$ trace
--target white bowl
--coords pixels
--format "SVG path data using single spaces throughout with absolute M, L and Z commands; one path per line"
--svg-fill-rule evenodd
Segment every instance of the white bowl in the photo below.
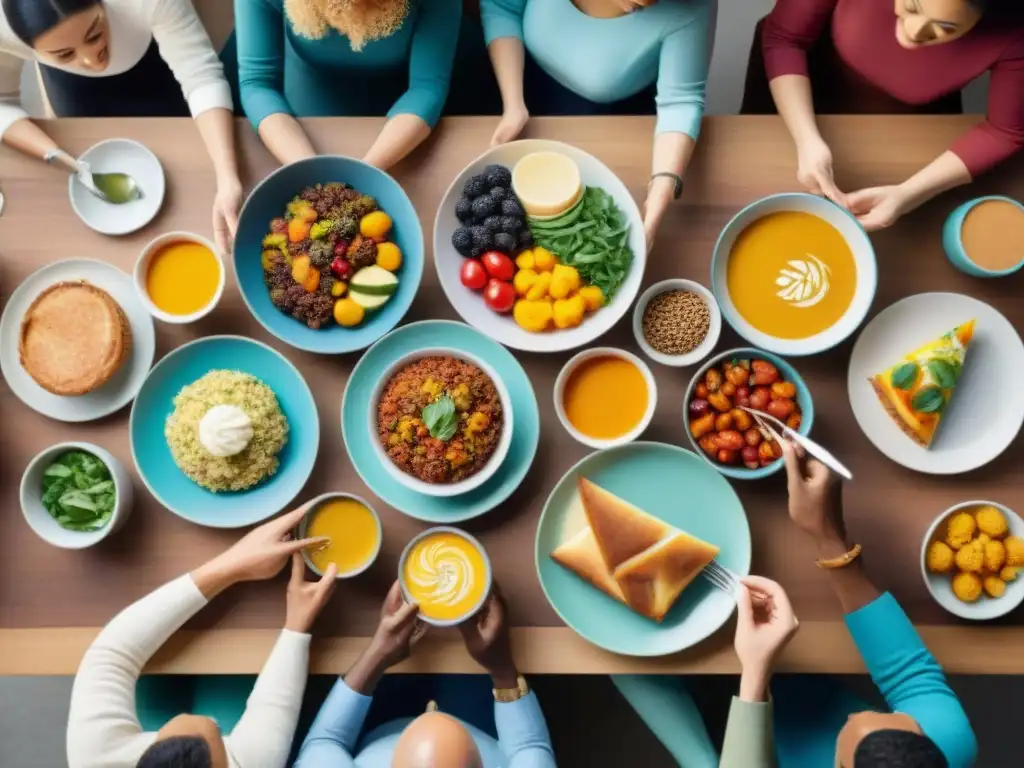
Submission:
M 934 599 L 946 610 L 961 618 L 978 621 L 994 619 L 1006 615 L 1018 607 L 1024 598 L 1024 569 L 1015 581 L 1007 582 L 1004 596 L 995 599 L 983 594 L 975 603 L 965 603 L 955 596 L 952 589 L 952 574 L 936 574 L 929 571 L 926 565 L 927 549 L 933 540 L 945 538 L 945 526 L 950 517 L 958 512 L 983 506 L 993 506 L 1003 513 L 1008 523 L 1009 535 L 1024 537 L 1024 520 L 1007 506 L 991 501 L 975 500 L 957 504 L 939 515 L 929 528 L 923 540 L 920 557 L 921 572 L 926 586 Z
M 92 146 L 79 157 L 79 161 L 87 162 L 94 173 L 123 172 L 135 179 L 142 193 L 141 199 L 120 205 L 108 203 L 89 192 L 72 174 L 69 178 L 68 187 L 72 209 L 86 225 L 95 231 L 107 235 L 125 235 L 136 231 L 147 225 L 156 217 L 164 200 L 166 184 L 164 172 L 158 159 L 150 150 L 138 142 L 126 139 L 110 139 Z
M 223 261 L 215 245 L 207 239 L 199 235 L 182 231 L 175 231 L 159 236 L 146 245 L 136 263 L 133 275 L 135 288 L 143 304 L 156 319 L 171 324 L 189 324 L 206 316 L 214 309 L 221 299 L 225 285 L 225 270 Z M 165 246 L 176 242 L 191 242 L 207 248 L 217 261 L 219 272 L 218 285 L 212 298 L 203 308 L 187 315 L 178 315 L 165 312 L 153 304 L 146 287 L 147 275 L 153 256 Z
M 309 508 L 300 522 L 297 538 L 302 539 L 307 537 L 308 525 L 312 516 L 329 501 L 340 499 L 347 499 L 355 501 L 369 510 L 374 519 L 377 530 L 377 543 L 375 551 L 365 564 L 351 571 L 337 573 L 335 579 L 340 580 L 351 578 L 361 574 L 370 568 L 377 559 L 382 548 L 383 536 L 382 526 L 378 513 L 364 498 L 353 494 L 341 492 L 328 492 L 313 499 L 309 504 Z M 323 577 L 323 572 L 315 566 L 310 557 L 308 550 L 303 549 L 301 553 L 306 566 L 313 572 L 319 576 Z
M 571 145 L 549 140 L 520 140 L 493 148 L 469 164 L 454 180 L 447 190 L 437 211 L 434 228 L 434 261 L 442 288 L 451 304 L 464 321 L 507 347 L 532 352 L 555 352 L 575 349 L 589 344 L 609 330 L 626 314 L 641 285 L 646 261 L 646 245 L 642 218 L 636 203 L 625 184 L 603 163 L 593 156 Z M 577 164 L 583 185 L 601 188 L 610 195 L 628 220 L 630 228 L 628 243 L 634 255 L 631 271 L 612 300 L 598 311 L 588 315 L 579 327 L 534 333 L 517 326 L 511 315 L 498 315 L 485 305 L 482 294 L 471 291 L 461 284 L 460 272 L 464 259 L 451 245 L 452 234 L 461 225 L 455 214 L 455 206 L 466 181 L 489 164 L 501 164 L 511 169 L 522 157 L 540 151 L 558 152 L 569 157 Z
M 479 487 L 492 477 L 507 455 L 511 444 L 514 420 L 511 398 L 504 383 L 493 368 L 477 356 L 458 350 L 442 347 L 419 350 L 401 357 L 381 373 L 367 406 L 368 424 L 371 444 L 380 461 L 392 478 L 413 491 L 434 497 L 449 497 L 466 493 Z M 488 461 L 477 473 L 457 483 L 445 484 L 427 483 L 404 472 L 393 463 L 380 444 L 377 427 L 377 406 L 384 388 L 393 375 L 406 366 L 420 359 L 434 356 L 451 357 L 463 360 L 476 366 L 490 378 L 497 390 L 503 411 L 503 426 L 498 445 Z
M 653 284 L 641 295 L 634 309 L 632 326 L 635 339 L 642 350 L 650 359 L 667 366 L 684 367 L 698 363 L 710 354 L 719 340 L 722 322 L 721 312 L 717 301 L 711 291 L 697 282 L 685 279 L 669 279 Z M 710 316 L 710 325 L 704 340 L 695 348 L 686 354 L 670 355 L 656 351 L 646 340 L 643 331 L 643 316 L 650 301 L 656 296 L 666 292 L 675 290 L 692 292 L 702 297 L 708 308 Z
M 600 450 L 623 445 L 639 438 L 649 425 L 653 417 L 657 403 L 657 387 L 654 377 L 646 363 L 636 355 L 621 349 L 609 347 L 597 347 L 580 352 L 571 358 L 561 370 L 555 382 L 553 394 L 555 410 L 559 420 L 568 433 L 579 442 L 589 447 Z M 593 438 L 582 433 L 573 426 L 566 415 L 564 404 L 564 396 L 566 385 L 571 375 L 580 364 L 590 359 L 609 356 L 623 359 L 635 365 L 643 375 L 648 389 L 648 404 L 644 415 L 634 429 L 619 437 L 608 439 Z
M 717 241 L 711 263 L 711 285 L 725 320 L 742 336 L 754 346 L 785 356 L 802 356 L 820 353 L 837 345 L 854 333 L 864 319 L 874 298 L 877 286 L 877 265 L 874 250 L 868 235 L 851 214 L 825 198 L 805 193 L 784 193 L 763 198 L 742 209 L 724 228 Z M 857 284 L 852 301 L 844 315 L 830 327 L 812 336 L 801 339 L 780 339 L 758 330 L 745 320 L 732 302 L 726 281 L 727 265 L 735 240 L 751 223 L 767 215 L 785 211 L 807 212 L 823 219 L 839 231 L 850 248 L 857 267 Z M 804 257 L 802 253 L 793 253 L 794 258 Z
M 23 474 L 20 486 L 20 504 L 25 520 L 37 535 L 51 545 L 66 549 L 82 549 L 91 547 L 119 529 L 127 519 L 131 511 L 133 498 L 133 487 L 131 478 L 120 461 L 104 449 L 94 444 L 81 442 L 65 442 L 49 447 L 33 458 Z M 110 520 L 104 528 L 89 532 L 70 531 L 62 528 L 44 507 L 41 500 L 44 470 L 60 455 L 71 450 L 78 450 L 93 454 L 103 462 L 109 470 L 115 486 L 115 507 Z

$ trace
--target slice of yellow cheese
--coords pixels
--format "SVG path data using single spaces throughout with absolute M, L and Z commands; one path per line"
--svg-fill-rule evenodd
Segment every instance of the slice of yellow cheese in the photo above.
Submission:
M 528 215 L 536 217 L 555 216 L 569 209 L 580 198 L 583 190 L 579 170 L 575 162 L 567 156 L 556 152 L 544 151 L 526 155 L 514 166 L 512 174 L 513 191 L 519 199 Z

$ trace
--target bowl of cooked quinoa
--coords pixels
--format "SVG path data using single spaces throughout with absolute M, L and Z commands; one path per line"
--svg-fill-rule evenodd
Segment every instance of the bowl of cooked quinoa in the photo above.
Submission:
M 509 393 L 497 373 L 479 357 L 445 348 L 419 350 L 398 360 L 381 374 L 368 406 L 368 426 L 375 451 L 391 476 L 410 489 L 430 496 L 454 496 L 478 488 L 494 474 L 508 453 L 513 433 L 513 412 Z
M 721 313 L 717 302 L 711 291 L 699 283 L 685 279 L 669 279 L 651 285 L 639 298 L 633 313 L 633 332 L 639 346 L 651 360 L 672 367 L 684 367 L 698 363 L 711 353 L 719 339 L 722 323 Z
M 179 516 L 202 525 L 223 528 L 250 526 L 287 509 L 311 476 L 319 448 L 319 420 L 315 401 L 299 370 L 273 348 L 248 338 L 233 336 L 205 337 L 172 350 L 152 369 L 132 407 L 129 428 L 133 458 L 142 481 L 160 503 Z

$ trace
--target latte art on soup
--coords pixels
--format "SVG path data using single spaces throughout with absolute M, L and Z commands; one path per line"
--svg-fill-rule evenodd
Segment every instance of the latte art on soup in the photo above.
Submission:
M 810 253 L 802 260 L 791 260 L 781 269 L 775 283 L 780 289 L 775 293 L 778 297 L 798 308 L 809 308 L 819 303 L 828 292 L 830 285 L 830 268 Z
M 466 538 L 450 532 L 439 532 L 428 536 L 417 542 L 407 556 L 402 573 L 404 585 L 411 599 L 419 604 L 421 613 L 427 617 L 443 621 L 457 620 L 468 615 L 479 606 L 488 584 L 488 566 L 482 554 L 476 546 Z

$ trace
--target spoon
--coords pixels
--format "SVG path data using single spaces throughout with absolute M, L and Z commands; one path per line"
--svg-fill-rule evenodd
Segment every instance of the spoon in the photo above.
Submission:
M 140 187 L 133 177 L 126 174 L 117 172 L 107 173 L 92 173 L 89 169 L 87 163 L 80 163 L 76 177 L 88 191 L 106 202 L 117 205 L 128 203 L 140 199 L 143 195 Z

